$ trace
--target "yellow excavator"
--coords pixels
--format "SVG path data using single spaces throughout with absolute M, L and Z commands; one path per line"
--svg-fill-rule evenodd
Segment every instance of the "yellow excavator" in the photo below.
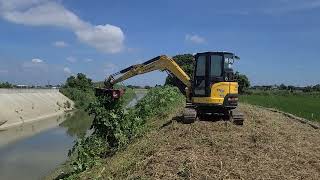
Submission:
M 121 98 L 125 90 L 113 89 L 115 84 L 123 81 L 135 76 L 157 70 L 169 72 L 167 73 L 171 76 L 175 76 L 177 80 L 176 85 L 185 96 L 187 101 L 182 120 L 185 123 L 193 123 L 198 117 L 201 118 L 209 114 L 222 116 L 238 125 L 242 125 L 244 120 L 243 114 L 237 110 L 238 102 L 238 84 L 235 78 L 232 66 L 235 60 L 239 60 L 240 58 L 232 53 L 228 52 L 205 52 L 201 53 L 198 53 L 194 56 L 195 60 L 195 66 L 193 78 L 191 79 L 173 59 L 165 55 L 162 55 L 149 60 L 141 64 L 133 65 L 107 77 L 104 83 L 105 88 L 97 89 L 95 93 L 108 95 L 115 99 Z

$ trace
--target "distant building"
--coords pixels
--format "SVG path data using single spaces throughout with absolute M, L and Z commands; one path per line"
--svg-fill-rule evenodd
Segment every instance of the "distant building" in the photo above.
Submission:
M 30 87 L 27 85 L 16 85 L 16 88 L 19 88 L 24 89 Z

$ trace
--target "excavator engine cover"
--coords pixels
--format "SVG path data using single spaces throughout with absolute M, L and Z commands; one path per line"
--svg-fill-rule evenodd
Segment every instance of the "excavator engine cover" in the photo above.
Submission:
M 96 88 L 95 91 L 96 96 L 105 96 L 110 97 L 114 100 L 116 100 L 122 97 L 125 92 L 125 89 L 110 89 L 100 88 Z

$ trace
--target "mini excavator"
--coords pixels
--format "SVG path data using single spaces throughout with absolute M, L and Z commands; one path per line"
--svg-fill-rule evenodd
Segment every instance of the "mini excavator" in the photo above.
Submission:
M 124 90 L 112 88 L 115 84 L 123 81 L 135 76 L 157 70 L 168 72 L 169 75 L 175 77 L 177 86 L 186 97 L 186 106 L 183 113 L 183 123 L 192 123 L 197 119 L 209 114 L 218 115 L 222 116 L 237 125 L 242 125 L 244 120 L 243 114 L 237 109 L 238 103 L 238 85 L 232 67 L 235 60 L 239 60 L 240 58 L 232 53 L 228 52 L 204 52 L 202 53 L 198 53 L 194 56 L 195 60 L 195 66 L 193 78 L 191 79 L 173 59 L 165 55 L 158 56 L 141 64 L 133 65 L 113 74 L 106 78 L 104 83 L 105 88 L 96 89 L 96 93 L 110 96 L 114 99 L 119 99 L 124 94 Z

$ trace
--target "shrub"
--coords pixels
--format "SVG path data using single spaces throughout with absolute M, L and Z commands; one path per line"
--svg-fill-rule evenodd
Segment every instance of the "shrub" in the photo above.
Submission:
M 76 109 L 77 108 L 87 108 L 89 104 L 95 100 L 94 89 L 94 87 L 91 79 L 86 77 L 87 76 L 81 73 L 78 73 L 76 77 L 75 76 L 71 76 L 67 79 L 65 84 L 60 90 L 60 92 L 75 102 Z
M 239 93 L 241 93 L 242 94 L 246 92 L 250 86 L 250 82 L 247 76 L 243 74 L 241 74 L 238 72 L 235 73 L 235 78 L 236 78 L 239 85 L 239 89 L 238 87 Z
M 59 90 L 61 91 L 60 92 L 75 102 L 75 107 L 78 108 L 87 108 L 89 104 L 95 100 L 95 97 L 93 88 L 85 91 L 75 88 L 63 88 Z
M 71 164 L 74 168 L 74 173 L 78 173 L 90 168 L 99 161 L 98 160 L 112 155 L 116 151 L 124 148 L 135 138 L 143 134 L 146 130 L 146 124 L 148 120 L 155 116 L 165 116 L 175 108 L 175 106 L 180 105 L 184 102 L 184 98 L 177 88 L 173 87 L 158 87 L 150 90 L 147 94 L 134 108 L 127 110 L 124 109 L 124 98 L 119 101 L 114 101 L 107 97 L 103 96 L 97 97 L 95 101 L 89 105 L 87 110 L 89 114 L 93 116 L 93 122 L 91 127 L 94 131 L 92 135 L 88 137 L 78 141 L 72 149 L 69 154 L 75 156 L 75 157 Z

